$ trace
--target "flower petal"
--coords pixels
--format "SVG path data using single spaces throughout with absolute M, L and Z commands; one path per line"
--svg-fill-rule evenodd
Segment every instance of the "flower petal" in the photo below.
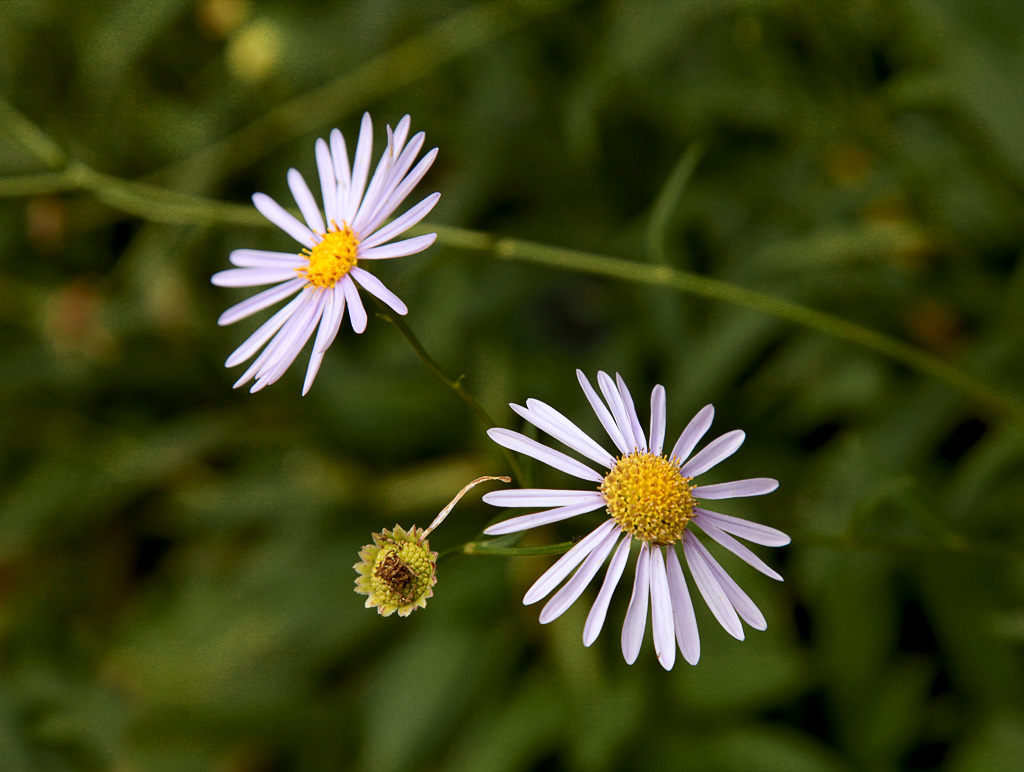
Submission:
M 288 317 L 280 330 L 235 383 L 232 388 L 238 388 L 253 378 L 261 375 L 276 364 L 283 348 L 287 346 L 290 339 L 302 328 L 315 301 L 313 290 L 306 288 L 297 298 L 298 302 L 293 313 Z
M 655 455 L 661 455 L 664 443 L 666 424 L 666 395 L 664 387 L 659 384 L 654 387 L 651 396 L 650 443 L 650 452 Z
M 357 333 L 361 333 L 366 330 L 367 322 L 367 314 L 358 292 L 356 285 L 350 276 L 346 276 L 341 279 L 340 283 L 348 306 L 350 322 L 353 330 Z
M 513 404 L 509 404 L 513 411 L 540 429 L 582 455 L 608 468 L 612 466 L 614 458 L 561 413 L 538 400 L 528 399 L 526 408 Z
M 277 381 L 284 374 L 294 361 L 315 329 L 322 315 L 325 302 L 323 293 L 315 293 L 312 297 L 312 302 L 307 304 L 307 310 L 299 311 L 304 315 L 300 324 L 297 318 L 295 324 L 282 343 L 279 351 L 274 358 L 274 363 L 264 367 L 262 373 L 257 373 L 256 380 L 249 393 L 254 393 Z
M 736 452 L 745 440 L 745 433 L 740 430 L 733 430 L 715 439 L 680 468 L 680 473 L 685 477 L 694 477 L 710 469 Z
M 229 255 L 229 261 L 234 265 L 240 267 L 269 268 L 297 268 L 308 264 L 308 260 L 305 256 L 300 254 L 248 249 L 235 249 Z
M 431 233 L 392 243 L 385 244 L 365 250 L 359 249 L 357 253 L 358 259 L 363 260 L 389 259 L 411 255 L 422 251 L 429 247 L 436 240 L 436 233 Z
M 617 528 L 613 520 L 607 520 L 580 541 L 554 564 L 533 584 L 524 597 L 523 605 L 530 605 L 542 599 L 552 592 L 556 586 L 602 542 L 609 532 Z
M 359 243 L 364 250 L 383 244 L 392 238 L 401 234 L 424 218 L 429 213 L 439 200 L 441 194 L 435 192 L 427 197 L 383 228 L 374 232 Z
M 233 367 L 251 358 L 263 345 L 267 343 L 295 312 L 298 307 L 302 302 L 304 295 L 299 295 L 278 311 L 262 325 L 241 345 L 231 354 L 225 363 L 225 367 Z
M 540 624 L 547 624 L 563 614 L 579 597 L 591 581 L 605 561 L 620 536 L 620 531 L 613 528 L 595 547 L 576 572 L 548 602 L 542 610 L 539 618 Z
M 744 634 L 742 626 L 736 612 L 705 558 L 701 547 L 692 533 L 687 531 L 684 535 L 683 542 L 684 554 L 698 588 L 710 610 L 725 630 L 731 635 L 739 640 L 743 640 Z
M 783 581 L 783 577 L 771 568 L 747 547 L 709 521 L 695 516 L 694 521 L 700 526 L 709 537 L 763 574 L 778 581 Z
M 302 289 L 305 284 L 305 280 L 301 278 L 296 278 L 261 292 L 227 309 L 218 319 L 218 325 L 226 326 L 258 312 L 288 297 Z
M 658 660 L 666 670 L 671 670 L 675 661 L 676 644 L 674 630 L 674 616 L 663 553 L 661 547 L 651 546 L 651 559 L 649 564 L 651 601 L 652 631 L 655 649 Z
M 581 463 L 560 452 L 550 448 L 517 432 L 501 428 L 492 428 L 487 431 L 488 436 L 497 443 L 509 449 L 531 457 L 552 467 L 578 478 L 599 483 L 604 479 L 602 475 Z
M 395 188 L 387 197 L 376 211 L 368 224 L 371 231 L 380 225 L 397 209 L 430 168 L 437 155 L 438 151 L 436 147 L 425 155 L 415 167 Z
M 631 449 L 616 424 L 614 418 L 604 403 L 598 396 L 585 375 L 581 370 L 577 369 L 576 373 L 579 382 L 595 414 L 619 451 L 623 454 L 629 453 Z
M 329 290 L 333 298 L 333 307 L 329 307 L 329 313 L 325 310 L 325 315 L 321 330 L 318 335 L 314 345 L 314 352 L 323 354 L 333 342 L 339 330 L 346 305 L 344 290 L 336 285 Z
M 329 338 L 333 339 L 341 320 L 337 307 L 339 298 L 344 303 L 343 294 L 337 291 L 335 286 L 323 291 L 325 295 L 325 302 L 320 321 L 306 373 L 303 385 L 302 393 L 303 397 L 308 393 L 318 372 L 329 343 L 324 342 Z
M 635 437 L 620 394 L 615 384 L 606 372 L 598 371 L 598 384 L 601 392 L 615 420 L 616 425 L 628 448 L 626 452 L 631 453 L 636 451 L 640 446 L 639 440 Z
M 616 385 L 622 401 L 630 427 L 634 437 L 637 441 L 641 450 L 645 452 L 648 450 L 647 440 L 645 436 L 637 414 L 634 401 L 623 378 L 616 372 Z
M 365 289 L 399 314 L 404 315 L 408 313 L 408 308 L 400 298 L 392 292 L 375 276 L 357 266 L 353 266 L 350 270 L 351 278 Z
M 629 664 L 633 664 L 637 658 L 641 647 L 646 625 L 650 584 L 650 575 L 648 565 L 650 559 L 649 546 L 645 541 L 641 546 L 637 564 L 633 589 L 621 635 L 621 646 L 625 661 Z
M 599 493 L 591 491 L 544 489 L 518 489 L 514 490 L 501 490 L 491 491 L 485 494 L 482 499 L 486 503 L 495 506 L 511 507 L 560 506 L 576 504 L 594 500 L 595 495 L 600 497 Z
M 363 113 L 360 130 L 353 163 L 351 185 L 345 210 L 342 214 L 342 218 L 346 223 L 351 223 L 360 204 L 366 188 L 367 179 L 372 151 L 372 123 L 369 113 Z
M 766 629 L 766 621 L 763 615 L 757 607 L 700 542 L 696 537 L 689 540 L 693 542 L 692 548 L 700 552 L 706 565 L 714 575 L 717 582 L 725 594 L 727 599 L 742 619 L 755 629 L 760 630 Z
M 338 186 L 348 190 L 351 186 L 351 172 L 346 143 L 340 130 L 334 128 L 330 136 L 330 146 L 335 178 Z M 341 221 L 341 207 L 329 216 L 335 219 Z
M 284 209 L 268 195 L 257 192 L 252 197 L 253 203 L 259 212 L 267 219 L 291 236 L 304 247 L 311 248 L 320 241 L 309 228 Z
M 500 535 L 517 532 L 564 520 L 593 511 L 603 506 L 605 501 L 596 493 L 594 498 L 569 505 L 561 506 L 550 510 L 514 517 L 488 527 L 483 532 L 488 535 Z
M 237 268 L 224 270 L 216 273 L 211 277 L 211 284 L 222 287 L 246 287 L 280 283 L 296 278 L 296 270 L 291 267 L 276 267 L 272 268 Z
M 723 499 L 763 495 L 773 492 L 778 486 L 778 481 L 770 478 L 753 478 L 742 480 L 702 486 L 698 486 L 693 489 L 693 496 L 699 499 Z
M 721 514 L 697 507 L 694 512 L 700 518 L 697 522 L 702 528 L 706 521 L 733 535 L 758 544 L 775 547 L 787 545 L 791 540 L 789 536 L 779 530 L 754 522 L 732 516 Z
M 588 615 L 583 632 L 583 644 L 588 647 L 597 639 L 603 626 L 611 598 L 623 574 L 628 557 L 632 538 L 627 534 L 620 543 L 608 567 L 604 581 L 598 595 Z
M 690 421 L 681 434 L 669 456 L 677 458 L 680 465 L 686 462 L 690 454 L 710 427 L 714 416 L 714 406 L 709 404 L 700 410 Z
M 675 547 L 670 547 L 668 551 L 667 568 L 668 580 L 673 609 L 676 640 L 684 659 L 691 665 L 696 665 L 700 656 L 700 640 L 693 606 Z
M 287 173 L 288 184 L 294 198 L 309 228 L 316 233 L 325 233 L 326 229 L 323 218 L 317 203 L 303 177 L 296 169 L 290 168 Z
M 331 152 L 326 141 L 319 137 L 315 144 L 315 154 L 320 182 L 325 214 L 328 226 L 338 218 L 337 203 L 337 181 Z

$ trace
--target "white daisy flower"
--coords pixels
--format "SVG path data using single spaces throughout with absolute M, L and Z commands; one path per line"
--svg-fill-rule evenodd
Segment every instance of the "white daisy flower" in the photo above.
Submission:
M 543 600 L 576 569 L 540 612 L 540 623 L 553 622 L 577 600 L 611 554 L 603 583 L 582 631 L 584 645 L 591 646 L 601 631 L 613 593 L 622 576 L 633 540 L 641 542 L 631 597 L 620 640 L 626 662 L 636 661 L 644 635 L 650 603 L 655 652 L 665 670 L 674 667 L 676 644 L 691 666 L 699 660 L 700 645 L 694 610 L 677 550 L 679 544 L 695 585 L 720 624 L 737 639 L 745 637 L 741 619 L 756 630 L 766 629 L 765 617 L 702 544 L 691 526 L 698 525 L 705 535 L 769 577 L 781 581 L 782 577 L 734 537 L 771 547 L 789 544 L 789 537 L 776 529 L 702 508 L 702 501 L 762 495 L 776 490 L 777 480 L 760 478 L 698 486 L 693 479 L 735 453 L 745 439 L 744 431 L 729 431 L 690 456 L 713 422 L 714 406 L 706 405 L 688 424 L 669 453 L 663 453 L 666 424 L 666 396 L 661 384 L 652 389 L 650 433 L 646 436 L 624 379 L 597 373 L 603 402 L 582 371 L 576 370 L 581 387 L 619 454 L 614 456 L 553 407 L 529 398 L 524 407 L 512 403 L 511 408 L 528 422 L 600 467 L 602 471 L 518 433 L 498 427 L 487 432 L 499 445 L 531 457 L 576 478 L 596 484 L 596 490 L 519 489 L 490 492 L 482 498 L 493 506 L 543 508 L 496 524 L 484 530 L 489 535 L 508 534 L 564 520 L 603 508 L 609 518 L 574 546 L 537 580 L 523 598 L 527 605 Z
M 368 318 L 357 287 L 375 296 L 399 314 L 407 314 L 407 306 L 359 263 L 413 255 L 432 245 L 436 233 L 390 242 L 425 217 L 441 196 L 435 192 L 385 226 L 384 224 L 433 164 L 438 149 L 432 149 L 413 167 L 426 138 L 422 131 L 407 141 L 411 120 L 406 114 L 393 130 L 387 126 L 388 145 L 367 185 L 372 149 L 372 124 L 369 114 L 364 114 L 352 167 L 343 136 L 337 128 L 330 133 L 330 144 L 323 139 L 316 140 L 315 153 L 323 201 L 323 214 L 300 172 L 291 168 L 286 178 L 305 225 L 264 193 L 253 194 L 253 202 L 260 213 L 303 246 L 300 254 L 248 249 L 233 250 L 228 259 L 237 267 L 214 274 L 212 283 L 230 288 L 276 284 L 225 311 L 217 323 L 229 325 L 299 293 L 250 336 L 226 361 L 227 368 L 243 363 L 262 351 L 234 385 L 235 389 L 255 378 L 252 393 L 280 379 L 316 330 L 316 335 L 302 391 L 308 393 L 325 353 L 337 334 L 347 306 L 350 323 L 356 334 L 364 331 Z

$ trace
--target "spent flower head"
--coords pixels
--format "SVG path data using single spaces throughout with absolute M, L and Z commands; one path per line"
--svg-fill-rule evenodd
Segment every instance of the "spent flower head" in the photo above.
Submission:
M 425 607 L 427 599 L 432 598 L 436 577 L 437 552 L 430 551 L 427 537 L 447 516 L 462 497 L 472 488 L 481 482 L 495 480 L 510 482 L 508 477 L 483 476 L 467 484 L 437 516 L 427 529 L 414 527 L 407 531 L 397 524 L 392 532 L 385 528 L 381 533 L 372 534 L 373 543 L 365 546 L 359 551 L 360 561 L 353 566 L 357 573 L 355 592 L 367 596 L 365 608 L 377 608 L 381 616 L 391 616 L 396 610 L 401 617 L 409 616 L 415 609 Z
M 561 557 L 525 594 L 525 605 L 542 600 L 575 571 L 541 610 L 540 622 L 549 623 L 566 611 L 580 596 L 611 554 L 604 581 L 582 631 L 584 644 L 590 647 L 601 631 L 613 593 L 624 572 L 633 540 L 640 542 L 632 593 L 620 640 L 627 663 L 636 661 L 645 632 L 650 603 L 655 653 L 666 670 L 674 666 L 676 644 L 690 665 L 699 661 L 700 645 L 694 610 L 678 554 L 680 545 L 694 583 L 719 623 L 738 640 L 744 637 L 741 619 L 755 629 L 766 629 L 764 615 L 701 543 L 693 526 L 699 527 L 705 535 L 764 574 L 781 581 L 782 577 L 734 537 L 763 545 L 780 546 L 789 543 L 789 537 L 776 529 L 704 509 L 701 501 L 763 495 L 777 489 L 778 481 L 764 477 L 701 486 L 693 480 L 736 452 L 745 438 L 743 431 L 730 431 L 692 453 L 711 425 L 714 408 L 708 404 L 688 424 L 669 453 L 663 453 L 666 427 L 666 395 L 660 384 L 652 390 L 649 435 L 641 425 L 631 395 L 622 377 L 597 373 L 602 400 L 583 373 L 577 369 L 578 380 L 590 404 L 619 454 L 613 455 L 558 411 L 539 400 L 527 399 L 526 406 L 510 405 L 518 415 L 588 460 L 602 467 L 601 471 L 519 433 L 498 427 L 487 432 L 497 444 L 531 457 L 565 473 L 597 485 L 595 490 L 524 489 L 496 491 L 484 495 L 484 501 L 496 506 L 542 508 L 539 512 L 513 517 L 484 530 L 489 535 L 508 534 L 564 520 L 603 508 L 609 517 Z
M 387 147 L 368 182 L 372 145 L 372 124 L 369 114 L 364 114 L 352 166 L 343 136 L 337 128 L 330 133 L 330 144 L 321 138 L 314 144 L 323 203 L 323 213 L 300 172 L 290 168 L 286 180 L 306 223 L 301 222 L 263 192 L 252 195 L 258 211 L 302 245 L 301 253 L 288 253 L 249 249 L 233 250 L 228 259 L 237 267 L 216 273 L 211 281 L 218 286 L 237 287 L 275 285 L 226 310 L 217 321 L 221 325 L 231 324 L 296 295 L 264 323 L 226 360 L 227 368 L 240 364 L 261 352 L 233 386 L 238 387 L 254 379 L 253 393 L 280 379 L 312 335 L 316 332 L 302 393 L 309 391 L 325 353 L 337 335 L 347 307 L 351 328 L 357 333 L 364 332 L 368 317 L 358 290 L 359 286 L 400 314 L 407 314 L 407 306 L 365 267 L 367 261 L 397 258 L 421 252 L 433 243 L 437 234 L 422 235 L 396 242 L 391 241 L 427 216 L 441 195 L 433 193 L 388 224 L 384 225 L 432 165 L 438 149 L 431 150 L 413 167 L 426 138 L 422 131 L 409 139 L 410 117 L 405 115 L 393 130 L 387 126 Z

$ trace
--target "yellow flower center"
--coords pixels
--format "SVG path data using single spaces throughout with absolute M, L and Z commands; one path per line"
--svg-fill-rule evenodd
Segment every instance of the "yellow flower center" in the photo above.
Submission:
M 414 543 L 402 542 L 398 544 L 383 546 L 375 558 L 370 583 L 373 590 L 385 603 L 398 606 L 418 600 L 432 584 L 431 580 L 434 575 L 435 565 L 430 559 L 429 551 L 422 546 Z
M 678 464 L 663 456 L 638 451 L 619 458 L 602 482 L 599 489 L 605 499 L 608 513 L 622 529 L 637 539 L 659 545 L 671 545 L 680 539 L 697 503 L 692 494 L 691 478 L 680 475 Z
M 302 250 L 308 259 L 308 265 L 296 270 L 298 274 L 307 280 L 310 285 L 321 288 L 331 288 L 357 264 L 357 250 L 359 238 L 345 222 L 340 230 L 333 220 L 326 234 L 317 234 L 322 236 L 321 241 L 311 249 Z

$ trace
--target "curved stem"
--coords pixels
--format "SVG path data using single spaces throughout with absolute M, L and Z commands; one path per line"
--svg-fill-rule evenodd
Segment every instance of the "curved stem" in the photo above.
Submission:
M 486 428 L 497 427 L 497 423 L 474 397 L 462 385 L 463 376 L 453 379 L 447 375 L 428 353 L 402 317 L 395 313 L 378 299 L 373 298 L 379 309 L 377 315 L 392 324 L 408 342 L 420 359 L 435 376 L 456 393 L 458 397 L 466 403 Z M 501 448 L 518 482 L 522 485 L 525 479 L 523 471 L 516 458 L 509 450 Z

